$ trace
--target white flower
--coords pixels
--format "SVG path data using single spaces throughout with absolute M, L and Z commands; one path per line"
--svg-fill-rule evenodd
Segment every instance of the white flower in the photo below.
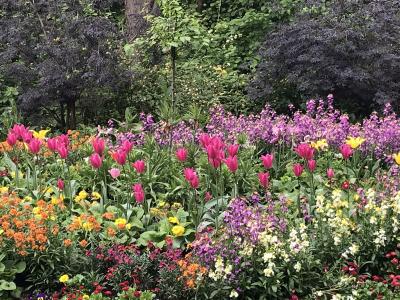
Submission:
M 264 275 L 267 277 L 272 277 L 274 274 L 274 272 L 272 268 L 268 268 L 264 269 Z
M 236 290 L 232 290 L 229 297 L 232 298 L 237 298 L 239 295 Z
M 299 272 L 301 269 L 301 265 L 298 261 L 294 266 L 294 269 L 297 271 L 295 272 Z
M 349 249 L 349 250 L 352 255 L 356 255 L 354 254 L 358 253 L 359 249 L 359 246 L 355 244 L 354 245 L 353 243 Z

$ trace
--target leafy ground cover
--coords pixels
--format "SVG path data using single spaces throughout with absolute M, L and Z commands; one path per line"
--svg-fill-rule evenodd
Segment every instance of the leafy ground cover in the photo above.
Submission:
M 21 124 L 14 124 L 1 146 L 0 209 L 0 294 L 2 299 L 182 299 L 398 299 L 400 288 L 400 240 L 399 236 L 400 208 L 400 120 L 387 104 L 382 116 L 375 113 L 358 124 L 351 124 L 347 115 L 334 109 L 332 95 L 325 100 L 309 101 L 306 112 L 289 111 L 287 115 L 280 115 L 267 106 L 260 114 L 235 117 L 219 107 L 212 108 L 207 123 L 196 117 L 180 122 L 165 121 L 155 122 L 151 115 L 142 115 L 139 124 L 120 123 L 111 120 L 108 127 L 89 128 L 58 135 L 45 130 L 32 130 Z

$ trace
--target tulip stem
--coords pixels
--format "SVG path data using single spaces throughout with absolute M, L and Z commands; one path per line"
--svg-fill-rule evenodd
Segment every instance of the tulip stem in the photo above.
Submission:
M 298 178 L 298 186 L 299 190 L 297 199 L 298 215 L 300 216 L 298 216 L 300 219 L 301 215 L 301 207 L 300 203 L 301 187 L 300 181 Z

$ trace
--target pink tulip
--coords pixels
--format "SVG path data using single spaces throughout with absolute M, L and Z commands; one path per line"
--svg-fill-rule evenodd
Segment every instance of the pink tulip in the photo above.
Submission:
M 140 174 L 144 172 L 145 170 L 145 162 L 142 160 L 138 160 L 133 163 L 132 164 L 132 165 L 135 169 L 138 174 Z
M 229 157 L 226 159 L 224 161 L 228 168 L 232 173 L 235 173 L 237 171 L 238 167 L 238 161 L 237 156 L 232 156 L 234 157 Z
M 28 144 L 30 143 L 33 138 L 33 136 L 32 132 L 29 131 L 29 130 L 25 130 L 27 131 L 22 132 L 22 136 L 21 136 L 23 141 Z
M 10 146 L 14 146 L 15 145 L 17 141 L 17 137 L 14 133 L 10 132 L 9 134 L 8 132 L 7 138 L 6 142 L 7 140 L 7 142 Z
M 297 163 L 293 165 L 293 171 L 296 177 L 300 177 L 304 169 L 304 168 L 301 164 Z
M 121 173 L 119 169 L 117 168 L 113 168 L 107 171 L 109 172 L 109 173 L 113 179 L 115 179 L 120 176 L 120 172 Z
M 58 143 L 58 139 L 56 138 L 49 138 L 47 141 L 47 146 L 49 149 L 49 150 L 53 151 L 53 152 L 57 150 Z
M 209 144 L 211 140 L 210 136 L 209 135 L 204 133 L 205 134 L 201 134 L 199 138 L 200 144 L 204 147 L 202 148 L 206 148 Z
M 181 148 L 177 149 L 177 150 L 175 154 L 177 158 L 180 162 L 182 162 L 186 161 L 187 157 L 187 150 L 184 148 Z
M 265 154 L 267 155 L 262 155 L 261 158 L 263 164 L 266 169 L 268 169 L 272 168 L 273 164 L 274 156 L 273 154 Z
M 39 153 L 41 146 L 42 142 L 38 139 L 35 138 L 31 139 L 31 140 L 28 145 L 29 151 L 34 154 L 35 154 Z
M 314 154 L 314 149 L 309 145 L 305 143 L 302 143 L 295 148 L 295 152 L 301 157 L 307 160 L 311 160 L 313 158 Z
M 14 134 L 16 135 L 17 139 L 23 138 L 22 137 L 23 133 L 27 131 L 28 130 L 24 125 L 20 124 L 14 124 L 13 128 L 10 131 Z
M 269 184 L 269 173 L 267 172 L 260 172 L 258 175 L 260 185 L 265 188 L 267 188 Z
M 239 147 L 239 145 L 237 144 L 232 144 L 234 145 L 230 145 L 227 147 L 227 151 L 229 155 L 229 156 L 233 157 L 237 155 Z
M 225 155 L 224 151 L 220 148 L 220 144 L 217 139 L 214 145 L 213 142 L 210 142 L 210 143 L 206 148 L 209 163 L 215 168 L 217 168 L 220 166 Z
M 145 198 L 145 194 L 142 185 L 139 183 L 135 184 L 134 184 L 132 188 L 134 195 L 134 197 L 137 203 L 141 203 L 143 202 Z
M 196 173 L 194 169 L 192 168 L 185 168 L 184 171 L 184 175 L 186 180 L 189 182 L 196 176 Z
M 197 189 L 199 186 L 199 179 L 194 169 L 190 168 L 185 168 L 184 170 L 184 174 L 185 178 L 190 184 L 192 188 Z
M 62 179 L 58 179 L 57 182 L 57 186 L 59 190 L 63 190 L 64 188 L 64 181 Z
M 124 141 L 121 146 L 121 149 L 127 153 L 127 154 L 131 151 L 133 147 L 133 143 L 132 143 L 128 140 L 124 140 Z
M 309 160 L 308 161 L 308 169 L 311 171 L 309 172 L 314 172 L 316 168 L 316 161 L 313 159 Z
M 67 147 L 63 145 L 60 145 L 57 147 L 57 151 L 62 159 L 66 159 L 68 155 L 68 151 Z
M 212 196 L 210 192 L 206 192 L 204 198 L 205 202 L 207 202 L 211 200 L 212 198 Z
M 124 165 L 126 162 L 127 157 L 127 153 L 121 149 L 120 149 L 113 153 L 112 152 L 112 156 L 115 161 L 120 165 Z
M 102 160 L 101 156 L 97 153 L 96 152 L 92 154 L 89 159 L 90 163 L 91 164 L 93 168 L 98 169 L 100 168 L 102 164 Z
M 331 179 L 334 177 L 334 170 L 332 168 L 328 168 L 327 171 L 327 176 L 330 180 Z
M 344 159 L 346 159 L 346 160 L 350 158 L 353 152 L 351 147 L 347 144 L 342 144 L 340 147 L 340 151 Z
M 92 145 L 95 153 L 102 155 L 105 148 L 105 144 L 104 140 L 98 137 L 97 136 L 94 140 L 93 138 Z
M 70 142 L 68 135 L 64 134 L 63 134 L 57 137 L 57 139 L 58 143 L 62 144 L 66 147 L 68 147 Z M 99 153 L 100 156 L 103 153 Z

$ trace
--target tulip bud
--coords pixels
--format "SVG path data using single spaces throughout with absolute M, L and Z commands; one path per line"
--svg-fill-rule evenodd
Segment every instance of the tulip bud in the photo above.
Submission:
M 180 162 L 182 162 L 186 161 L 187 157 L 187 150 L 184 148 L 181 148 L 177 149 L 177 150 L 175 154 L 177 158 Z
M 262 155 L 261 158 L 263 165 L 266 169 L 268 169 L 272 168 L 273 164 L 274 156 L 273 154 L 265 154 L 267 155 Z
M 293 171 L 296 177 L 300 177 L 304 169 L 304 168 L 301 164 L 297 163 L 293 165 Z

